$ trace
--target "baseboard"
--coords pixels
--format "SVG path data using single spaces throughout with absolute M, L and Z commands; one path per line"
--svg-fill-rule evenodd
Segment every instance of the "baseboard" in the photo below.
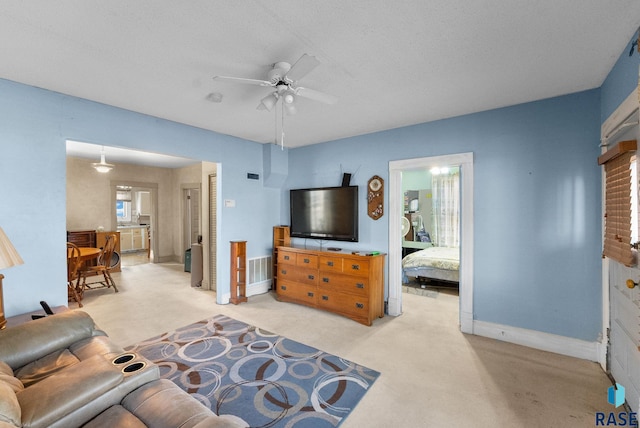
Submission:
M 246 296 L 249 297 L 261 294 L 264 294 L 270 291 L 272 283 L 272 280 L 268 280 L 260 283 L 254 284 L 247 286 L 246 291 Z M 222 304 L 230 304 L 230 291 L 221 296 L 221 300 Z
M 249 285 L 246 290 L 246 293 L 247 297 L 266 293 L 271 289 L 272 281 L 273 280 L 268 280 L 260 283 Z
M 474 325 L 473 314 L 460 311 L 460 328 L 461 332 L 469 334 L 474 334 Z
M 168 255 L 170 256 L 158 256 L 154 257 L 154 263 L 182 263 L 182 262 L 178 256 L 172 255 Z
M 473 333 L 476 335 L 491 338 L 537 349 L 587 360 L 597 362 L 601 360 L 602 347 L 599 342 L 590 342 L 578 339 L 532 330 L 475 320 L 473 327 Z

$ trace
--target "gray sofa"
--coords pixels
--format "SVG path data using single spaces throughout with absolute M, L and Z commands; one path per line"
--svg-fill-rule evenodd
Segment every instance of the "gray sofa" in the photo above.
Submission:
M 160 379 L 158 366 L 138 355 L 130 353 L 113 343 L 86 312 L 74 310 L 39 319 L 0 331 L 0 428 L 31 427 L 157 427 L 162 428 L 185 427 L 240 427 L 232 418 L 218 416 L 170 381 Z

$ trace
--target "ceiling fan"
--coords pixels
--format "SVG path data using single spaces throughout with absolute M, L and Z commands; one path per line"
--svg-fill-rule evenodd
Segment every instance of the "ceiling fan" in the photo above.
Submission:
M 223 76 L 213 76 L 214 80 L 224 81 L 275 88 L 275 90 L 261 100 L 257 107 L 258 110 L 264 110 L 271 111 L 278 101 L 282 99 L 283 109 L 290 115 L 296 113 L 296 97 L 302 97 L 328 104 L 334 104 L 338 101 L 337 97 L 322 92 L 297 85 L 297 82 L 318 66 L 320 63 L 316 57 L 304 54 L 292 65 L 286 62 L 277 62 L 267 74 L 267 80 L 263 80 Z

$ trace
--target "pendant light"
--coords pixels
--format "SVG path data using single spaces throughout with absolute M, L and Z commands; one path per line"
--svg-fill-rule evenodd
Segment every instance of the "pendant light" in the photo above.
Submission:
M 106 173 L 110 171 L 114 168 L 114 165 L 106 163 L 105 158 L 105 156 L 104 145 L 101 150 L 101 159 L 99 163 L 92 163 L 92 165 L 96 170 L 97 171 L 101 173 Z

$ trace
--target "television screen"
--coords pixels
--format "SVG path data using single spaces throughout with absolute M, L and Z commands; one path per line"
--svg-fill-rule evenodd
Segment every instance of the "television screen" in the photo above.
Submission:
M 290 191 L 291 237 L 312 238 L 358 242 L 358 186 L 346 186 L 344 187 L 332 187 L 309 189 L 294 189 Z

